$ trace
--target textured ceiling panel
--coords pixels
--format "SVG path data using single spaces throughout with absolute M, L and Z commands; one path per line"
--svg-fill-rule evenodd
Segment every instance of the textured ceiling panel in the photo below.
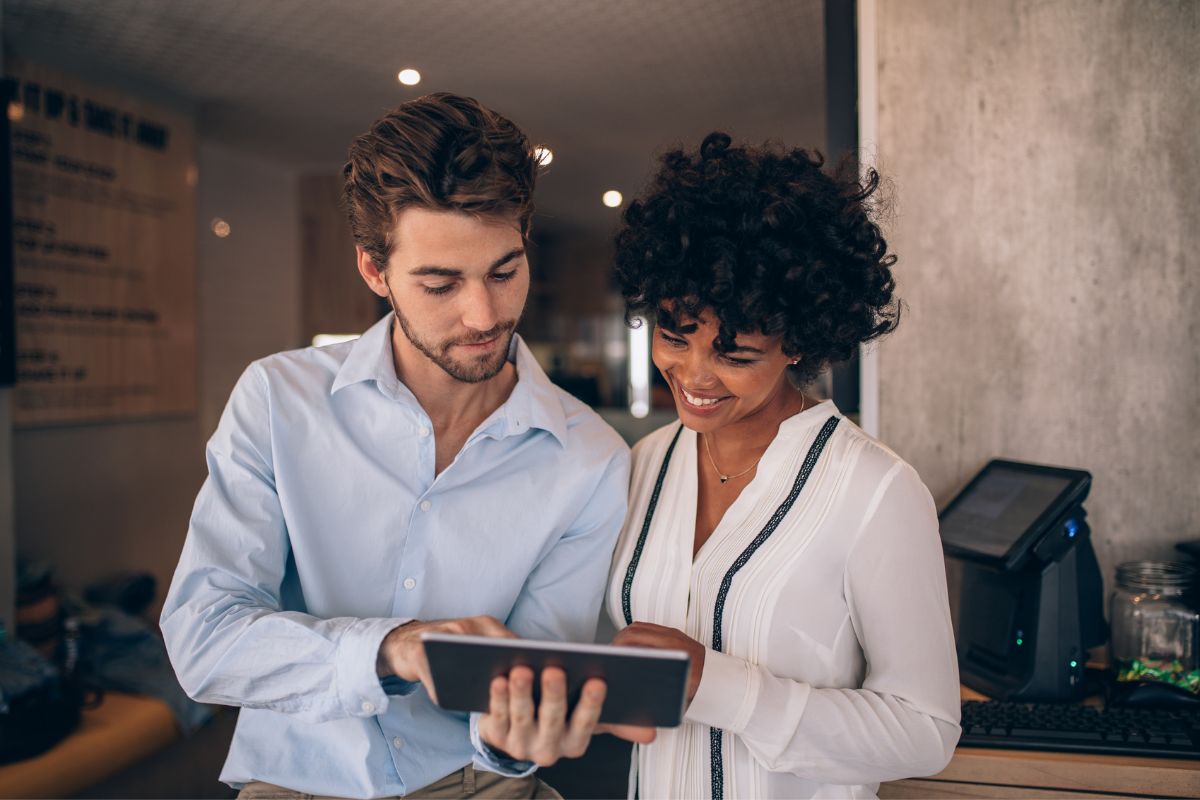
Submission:
M 674 141 L 694 142 L 717 126 L 748 140 L 776 139 L 822 147 L 825 115 L 822 0 L 441 0 L 2 0 L 5 42 L 12 52 L 186 100 L 196 106 L 203 137 L 306 169 L 331 169 L 340 163 L 350 139 L 383 111 L 411 97 L 442 89 L 472 95 L 517 121 L 534 138 L 554 148 L 556 159 L 539 192 L 540 206 L 568 220 L 603 225 L 598 197 L 606 187 L 634 193 L 650 168 L 652 154 Z M 397 83 L 396 72 L 409 65 L 422 71 L 424 81 L 412 88 Z

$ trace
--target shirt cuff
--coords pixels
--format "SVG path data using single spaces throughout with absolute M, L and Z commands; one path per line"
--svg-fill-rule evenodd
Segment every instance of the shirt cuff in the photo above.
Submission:
M 757 702 L 761 682 L 757 673 L 746 660 L 707 648 L 700 683 L 685 713 L 686 720 L 735 733 L 741 732 L 751 717 Z
M 401 679 L 393 675 L 380 678 L 380 683 L 385 694 L 393 696 L 406 696 L 410 695 L 423 685 L 418 681 L 409 681 Z
M 356 717 L 369 717 L 383 714 L 387 711 L 389 700 L 376 669 L 380 645 L 388 633 L 409 620 L 403 619 L 375 618 L 355 620 L 339 637 L 335 663 L 338 697 L 346 714 Z
M 490 747 L 481 738 L 478 724 L 481 713 L 472 711 L 469 722 L 470 740 L 476 752 L 473 761 L 474 767 L 487 771 L 514 778 L 525 777 L 534 773 L 537 768 L 536 762 L 511 759 L 498 753 Z

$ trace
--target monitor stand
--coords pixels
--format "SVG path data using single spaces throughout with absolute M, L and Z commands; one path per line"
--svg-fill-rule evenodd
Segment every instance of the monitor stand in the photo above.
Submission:
M 1072 536 L 1049 535 L 1034 548 L 1033 556 L 1015 569 L 1006 570 L 962 560 L 961 598 L 956 636 L 962 683 L 994 699 L 1038 701 L 1068 701 L 1082 697 L 1088 649 L 1107 641 L 1107 626 L 1104 620 L 1102 582 L 1083 508 L 1079 506 L 1066 513 L 1051 532 L 1074 530 Z

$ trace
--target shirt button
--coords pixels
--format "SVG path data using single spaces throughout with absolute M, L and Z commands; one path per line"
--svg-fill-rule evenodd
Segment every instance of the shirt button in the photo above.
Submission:
M 425 500 L 421 502 L 419 507 L 422 512 L 427 512 L 431 509 L 432 505 L 429 500 Z
M 431 432 L 429 428 L 425 426 L 421 426 L 419 430 L 419 435 L 423 438 L 427 438 Z
M 399 737 L 394 737 L 392 740 L 392 744 L 394 748 L 398 750 L 403 747 L 403 740 Z
M 373 713 L 375 709 L 374 704 L 368 701 L 364 701 L 361 706 L 363 712 L 369 714 Z
M 416 581 L 412 578 L 408 578 L 404 580 L 403 585 L 406 590 L 412 590 L 416 585 Z

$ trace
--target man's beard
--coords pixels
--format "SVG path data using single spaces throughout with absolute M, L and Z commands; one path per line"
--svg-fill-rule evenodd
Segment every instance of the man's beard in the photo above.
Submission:
M 488 331 L 469 337 L 444 342 L 435 345 L 421 339 L 403 314 L 392 303 L 393 311 L 402 331 L 413 346 L 453 378 L 464 383 L 480 383 L 495 377 L 504 368 L 517 322 L 513 320 L 500 323 Z M 490 340 L 500 335 L 502 339 L 497 348 L 492 351 L 457 361 L 451 354 L 452 348 L 459 345 L 481 343 Z

